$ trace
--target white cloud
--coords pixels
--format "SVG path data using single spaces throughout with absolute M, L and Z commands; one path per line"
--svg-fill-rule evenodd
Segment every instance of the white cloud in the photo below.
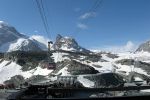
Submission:
M 116 53 L 127 52 L 134 52 L 137 48 L 139 46 L 131 41 L 128 41 L 125 45 L 121 45 L 117 46 L 118 45 L 112 46 L 106 46 L 101 48 L 97 48 L 92 51 L 104 51 Z
M 78 28 L 83 29 L 87 29 L 88 27 L 88 26 L 82 23 L 78 23 L 77 26 Z
M 34 35 L 29 38 L 34 39 L 43 44 L 47 46 L 48 41 L 51 41 L 47 38 L 39 35 Z
M 78 18 L 81 19 L 86 19 L 94 17 L 96 17 L 96 13 L 94 12 L 88 12 L 86 13 L 85 13 Z

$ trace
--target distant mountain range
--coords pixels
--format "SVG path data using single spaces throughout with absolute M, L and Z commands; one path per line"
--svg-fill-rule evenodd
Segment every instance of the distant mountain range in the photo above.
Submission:
M 11 26 L 6 23 L 2 21 L 0 21 L 0 52 L 8 52 L 20 50 L 21 51 L 38 51 L 47 50 L 47 44 L 42 43 L 39 39 L 36 38 L 36 39 L 33 37 L 29 37 L 18 32 L 15 28 L 16 27 Z M 53 46 L 51 47 L 54 49 L 59 50 L 76 51 L 88 52 L 89 51 L 84 48 L 78 45 L 78 44 L 75 40 L 75 39 L 68 37 L 62 37 L 62 36 L 58 34 L 58 37 L 57 35 L 56 40 Z M 45 40 L 45 42 L 49 42 L 47 41 Z
M 46 42 L 48 42 L 48 40 L 43 41 L 46 43 L 41 42 L 39 38 L 30 37 L 23 34 L 22 34 L 15 29 L 16 28 L 12 26 L 5 22 L 1 21 L 0 22 L 0 52 L 8 52 L 20 50 L 21 51 L 38 51 L 47 50 L 47 46 Z M 78 44 L 74 38 L 66 37 L 64 37 L 59 34 L 58 34 L 56 38 L 56 40 L 53 45 L 52 48 L 56 50 L 60 50 L 73 51 L 88 52 L 90 51 L 86 49 L 78 45 Z M 150 41 L 148 41 L 140 45 L 136 51 L 137 52 L 143 51 L 150 52 Z
M 56 64 L 56 69 L 48 69 L 42 66 L 46 63 L 47 53 L 47 43 L 49 40 L 41 36 L 36 37 L 36 36 L 29 37 L 20 33 L 13 27 L 2 21 L 0 21 L 0 52 L 8 52 L 4 57 L 4 53 L 0 53 L 0 84 L 5 83 L 5 84 L 12 83 L 17 84 L 25 81 L 29 81 L 33 83 L 44 82 L 48 80 L 52 81 L 57 80 L 57 75 L 63 76 L 78 75 L 78 81 L 86 87 L 93 87 L 96 82 L 100 82 L 105 79 L 102 78 L 105 77 L 108 81 L 110 74 L 102 77 L 101 74 L 106 73 L 114 72 L 122 76 L 125 80 L 130 81 L 132 74 L 132 67 L 135 65 L 134 70 L 136 73 L 136 79 L 141 79 L 142 80 L 146 79 L 150 77 L 150 43 L 149 41 L 140 45 L 136 52 L 124 53 L 119 53 L 115 54 L 106 52 L 93 52 L 80 46 L 75 39 L 68 37 L 64 37 L 58 34 L 55 41 L 52 46 L 52 50 L 63 50 L 59 52 L 53 52 L 53 57 Z M 103 85 L 104 86 L 108 85 L 106 80 Z M 116 81 L 120 79 L 111 79 L 111 81 Z M 108 82 L 110 86 L 113 85 Z

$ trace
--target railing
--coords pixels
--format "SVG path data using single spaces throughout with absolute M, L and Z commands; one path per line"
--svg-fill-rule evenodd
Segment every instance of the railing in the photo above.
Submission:
M 98 92 L 113 91 L 122 91 L 137 90 L 143 90 L 150 89 L 150 86 L 130 86 L 126 87 L 117 87 L 103 88 L 49 88 L 49 91 L 57 92 L 55 91 L 59 92 L 58 91 L 60 92 L 71 91 L 78 91 L 82 92 L 80 91 L 89 92 Z

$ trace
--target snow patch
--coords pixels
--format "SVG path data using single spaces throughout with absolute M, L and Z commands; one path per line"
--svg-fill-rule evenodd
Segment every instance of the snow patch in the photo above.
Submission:
M 12 77 L 16 75 L 19 75 L 21 72 L 21 66 L 17 65 L 15 62 L 3 61 L 0 65 L 0 75 L 1 79 L 0 80 L 0 84 L 1 84 L 5 81 L 10 79 Z M 8 65 L 6 64 L 11 63 Z
M 28 40 L 23 38 L 19 38 L 15 43 L 10 44 L 8 51 L 11 51 L 18 50 L 23 46 L 25 46 L 29 44 L 29 41 Z
M 79 75 L 78 80 L 78 81 L 84 85 L 86 87 L 90 87 L 88 88 L 94 87 L 94 82 L 89 80 L 85 78 L 83 77 L 85 76 Z
M 11 79 L 11 77 L 15 76 L 16 75 L 22 75 L 25 79 L 28 78 L 29 78 L 34 75 L 44 75 L 45 76 L 51 73 L 53 70 L 49 70 L 45 68 L 46 69 L 42 69 L 39 65 L 37 68 L 27 71 L 22 71 L 22 69 L 21 71 L 22 67 L 14 62 L 4 60 L 4 61 L 0 63 L 0 78 L 1 76 L 0 80 L 0 84 L 1 84 L 5 81 Z
M 140 90 L 140 92 L 150 92 L 150 89 L 145 89 L 147 90 Z
M 55 62 L 60 62 L 65 60 L 66 59 L 70 59 L 68 57 L 64 57 L 64 56 L 69 54 L 65 53 L 62 53 L 56 52 L 58 53 L 53 53 L 53 56 L 51 57 L 53 57 Z
M 44 69 L 39 66 L 38 66 L 33 74 L 34 75 L 44 75 L 45 76 L 51 73 L 53 70 L 49 70 L 46 68 L 44 68 Z
M 135 79 L 135 81 L 142 81 L 144 80 L 138 77 L 134 77 Z
M 112 61 L 113 59 L 108 57 L 107 54 L 102 54 L 101 56 L 103 57 L 101 58 L 107 61 Z
M 62 75 L 60 76 L 69 76 L 71 74 L 66 70 L 68 69 L 67 66 L 69 65 L 66 66 L 60 70 L 57 74 L 57 75 L 60 74 Z

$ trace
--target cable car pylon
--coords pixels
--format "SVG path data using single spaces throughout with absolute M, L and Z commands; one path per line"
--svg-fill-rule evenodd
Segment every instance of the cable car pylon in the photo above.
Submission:
M 47 65 L 48 69 L 56 69 L 56 63 L 55 63 L 53 58 L 52 55 L 53 55 L 51 49 L 51 44 L 53 44 L 52 40 L 51 42 L 50 40 L 48 43 L 48 51 L 47 55 L 48 59 L 48 67 Z

